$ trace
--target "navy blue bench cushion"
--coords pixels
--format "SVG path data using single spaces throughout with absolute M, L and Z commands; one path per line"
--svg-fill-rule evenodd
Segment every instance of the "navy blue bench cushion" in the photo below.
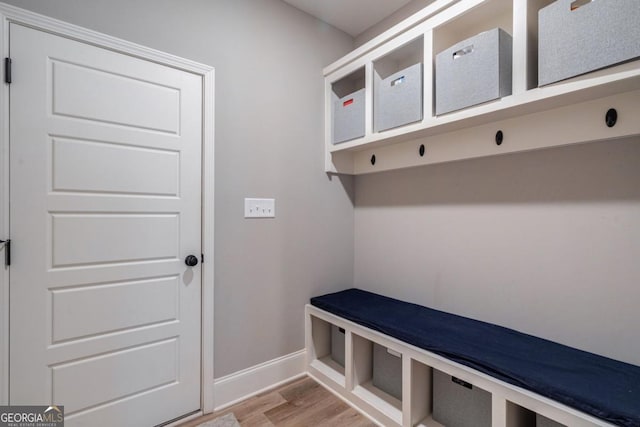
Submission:
M 313 298 L 310 303 L 319 308 L 392 337 L 440 355 L 504 381 L 532 391 L 614 424 L 624 426 L 640 427 L 640 367 L 593 354 L 506 328 L 405 302 L 357 289 L 343 291 Z

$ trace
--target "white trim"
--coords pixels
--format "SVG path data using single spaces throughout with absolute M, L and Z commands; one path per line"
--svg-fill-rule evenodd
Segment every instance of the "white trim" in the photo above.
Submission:
M 201 409 L 205 414 L 213 410 L 213 378 L 214 354 L 213 345 L 214 327 L 213 323 L 214 267 L 213 261 L 214 223 L 214 71 L 213 67 L 195 62 L 45 16 L 9 5 L 0 2 L 0 33 L 2 37 L 2 58 L 9 56 L 9 23 L 15 23 L 100 47 L 195 74 L 203 78 L 203 110 L 202 233 L 202 248 L 206 261 L 202 267 L 202 326 Z M 9 227 L 8 219 L 9 205 L 8 159 L 9 141 L 8 119 L 9 109 L 9 87 L 4 82 L 4 66 L 1 71 L 0 96 L 0 169 L 0 238 L 7 238 Z M 7 404 L 9 388 L 9 313 L 9 272 L 5 269 L 0 276 L 0 404 Z
M 9 86 L 4 81 L 5 68 L 2 66 L 0 82 L 0 168 L 0 239 L 8 239 L 9 235 Z M 0 276 L 0 404 L 6 406 L 9 402 L 9 268 L 2 268 Z M 7 55 L 9 48 L 9 26 L 5 17 L 0 15 L 0 33 L 2 37 L 2 62 Z M 0 3 L 0 14 L 3 13 L 2 6 Z M 0 256 L 4 256 L 4 250 L 1 250 Z
M 0 189 L 0 239 L 5 239 L 9 237 L 9 131 L 9 88 L 5 81 L 5 70 L 3 65 L 0 72 L 1 76 L 0 81 Z M 3 268 L 0 272 L 0 405 L 7 405 L 9 393 L 9 300 L 9 268 Z M 0 36 L 2 40 L 1 48 L 3 53 L 1 60 L 8 56 L 9 46 L 9 27 L 4 17 L 0 16 Z M 4 257 L 4 248 L 0 253 L 0 257 Z
M 285 383 L 306 375 L 306 349 L 283 356 L 214 380 L 214 393 L 216 397 L 215 410 L 218 411 Z
M 215 86 L 214 81 L 215 73 L 213 69 L 203 75 L 203 146 L 202 159 L 203 163 L 202 176 L 202 252 L 205 258 L 202 264 L 202 288 L 201 299 L 202 309 L 201 318 L 202 332 L 201 349 L 202 355 L 201 364 L 202 374 L 201 409 L 205 414 L 213 412 L 215 398 L 213 393 L 214 375 L 214 274 L 215 267 L 214 262 L 214 158 L 214 94 Z
M 211 71 L 213 67 L 140 45 L 115 37 L 101 33 L 43 15 L 0 2 L 0 16 L 4 21 L 16 23 L 76 40 L 139 58 L 169 66 L 196 74 L 203 75 Z

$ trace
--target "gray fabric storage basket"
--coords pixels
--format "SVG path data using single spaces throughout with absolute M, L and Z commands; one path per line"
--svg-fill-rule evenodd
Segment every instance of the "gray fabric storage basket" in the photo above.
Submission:
M 492 423 L 492 416 L 491 412 L 492 404 L 492 397 L 490 393 L 474 386 L 470 389 L 452 380 L 454 378 L 434 368 L 433 373 L 433 419 L 446 426 L 451 427 L 491 427 Z
M 562 424 L 545 417 L 541 415 L 536 413 L 536 427 L 566 427 L 566 426 Z
M 377 132 L 397 127 L 422 120 L 423 114 L 423 91 L 422 64 L 418 63 L 397 72 L 386 78 L 382 79 L 378 74 L 374 72 L 374 130 Z
M 345 335 L 344 330 L 334 325 L 331 325 L 331 358 L 342 367 L 346 366 L 345 365 Z
M 363 88 L 335 101 L 333 105 L 332 123 L 333 129 L 333 144 L 343 142 L 364 136 L 365 132 L 365 89 Z
M 458 43 L 436 55 L 435 84 L 436 115 L 442 114 L 507 96 L 512 93 L 512 37 L 502 29 L 495 28 Z
M 394 354 L 390 354 L 384 346 L 374 343 L 373 346 L 373 385 L 379 389 L 400 400 L 402 399 L 402 358 Z
M 573 0 L 559 0 L 539 10 L 538 59 L 538 86 L 545 85 L 639 57 L 640 57 L 640 0 L 599 0 L 588 3 L 572 11 L 571 6 Z

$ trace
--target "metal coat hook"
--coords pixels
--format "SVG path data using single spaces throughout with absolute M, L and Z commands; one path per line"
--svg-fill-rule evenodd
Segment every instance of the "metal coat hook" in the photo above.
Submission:
M 0 244 L 3 244 L 3 246 L 5 250 L 5 266 L 10 266 L 11 264 L 11 239 L 6 239 L 8 240 L 0 240 Z

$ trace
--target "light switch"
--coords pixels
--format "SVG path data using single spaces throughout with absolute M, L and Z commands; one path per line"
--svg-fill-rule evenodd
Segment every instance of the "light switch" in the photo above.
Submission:
M 244 198 L 244 218 L 275 218 L 275 199 L 253 198 Z

